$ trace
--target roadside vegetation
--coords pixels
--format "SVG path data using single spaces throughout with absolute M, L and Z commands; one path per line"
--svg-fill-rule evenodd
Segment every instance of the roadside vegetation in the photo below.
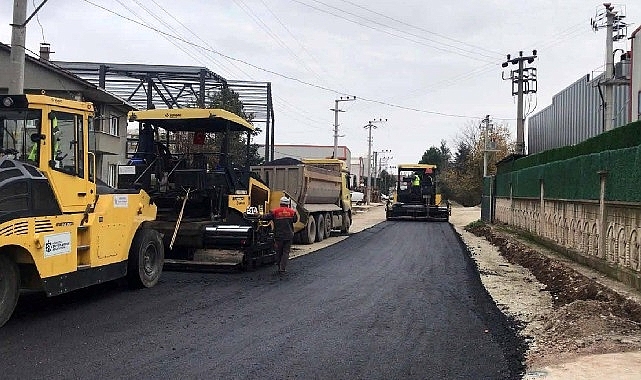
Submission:
M 440 192 L 448 199 L 467 207 L 478 205 L 481 201 L 484 167 L 484 148 L 485 144 L 482 131 L 471 121 L 454 140 L 454 149 L 450 148 L 445 141 L 441 141 L 440 146 L 432 146 L 427 149 L 418 163 L 433 164 L 440 168 Z M 488 154 L 487 167 L 487 174 L 492 175 L 496 173 L 496 163 L 511 154 L 513 145 L 507 125 L 501 124 L 495 124 L 488 132 L 488 149 L 494 150 Z

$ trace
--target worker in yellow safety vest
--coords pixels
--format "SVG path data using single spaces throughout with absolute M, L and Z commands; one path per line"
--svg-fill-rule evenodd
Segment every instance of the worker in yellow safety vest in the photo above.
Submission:
M 59 141 L 58 137 L 59 131 L 57 118 L 54 118 L 52 122 L 54 139 L 55 141 L 54 145 L 55 149 L 54 150 L 54 155 L 59 149 Z M 27 158 L 28 160 L 36 162 L 38 157 L 38 151 L 41 139 L 32 145 L 30 152 Z
M 415 173 L 412 182 L 412 189 L 416 194 L 420 194 L 420 184 L 421 180 L 419 175 Z

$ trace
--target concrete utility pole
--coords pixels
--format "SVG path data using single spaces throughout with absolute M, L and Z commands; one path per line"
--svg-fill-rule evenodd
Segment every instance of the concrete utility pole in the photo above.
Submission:
M 523 94 L 537 93 L 537 73 L 536 68 L 530 67 L 525 68 L 525 62 L 531 64 L 537 56 L 537 51 L 533 49 L 532 56 L 524 56 L 522 51 L 519 52 L 519 56 L 515 58 L 511 58 L 510 54 L 507 55 L 507 61 L 502 64 L 502 68 L 506 68 L 510 64 L 518 64 L 518 69 L 511 71 L 509 77 L 503 76 L 503 80 L 512 80 L 512 96 L 517 95 L 517 137 L 515 154 L 525 155 L 524 128 L 524 118 L 523 111 L 524 107 L 523 102 Z
M 486 117 L 482 120 L 481 129 L 483 133 L 483 147 L 484 145 L 483 154 L 483 176 L 486 177 L 487 175 L 487 170 L 489 153 L 496 151 L 496 147 L 489 143 L 489 133 L 493 131 L 493 125 L 490 118 L 490 115 L 486 115 Z
M 608 2 L 607 5 L 605 3 L 606 11 L 606 80 L 614 79 L 613 44 L 612 34 L 614 17 L 616 13 Z M 609 85 L 605 85 L 605 105 L 604 114 L 605 112 L 604 121 L 604 130 L 608 131 L 612 130 L 614 125 L 613 118 L 614 113 L 613 110 L 614 102 L 613 87 Z
M 382 171 L 385 170 L 387 175 L 384 179 L 382 193 L 389 195 L 389 189 L 387 185 L 387 179 L 389 176 L 389 172 L 387 172 L 388 168 L 388 164 L 389 160 L 394 158 L 391 155 L 392 150 L 388 149 L 384 149 L 378 153 L 380 153 L 379 163 L 378 167 L 377 178 L 380 177 Z
M 27 0 L 14 0 L 12 29 L 11 44 L 10 63 L 11 67 L 10 71 L 9 94 L 24 94 L 24 77 L 25 59 L 26 25 Z
M 614 86 L 623 85 L 628 85 L 627 80 L 619 80 L 615 78 L 614 67 L 614 53 L 613 46 L 614 42 L 623 39 L 627 36 L 627 24 L 621 20 L 625 19 L 625 15 L 620 15 L 610 3 L 603 3 L 605 9 L 597 12 L 595 19 L 591 20 L 592 27 L 595 32 L 605 27 L 606 29 L 606 49 L 605 80 L 598 84 L 605 86 L 605 94 L 602 100 L 603 112 L 603 131 L 611 131 L 614 127 Z
M 27 9 L 27 0 L 14 0 L 11 43 L 10 64 L 10 69 L 9 73 L 10 79 L 8 88 L 9 94 L 16 95 L 25 93 L 24 92 L 25 49 L 26 39 L 26 25 L 29 22 L 48 0 L 43 0 L 41 3 L 28 18 L 26 17 Z
M 339 125 L 338 120 L 338 116 L 339 112 L 346 112 L 339 109 L 339 102 L 356 100 L 356 96 L 352 97 L 348 96 L 344 98 L 342 97 L 335 100 L 335 107 L 329 110 L 333 110 L 335 114 L 334 133 L 334 141 L 333 158 L 338 158 L 338 138 L 341 137 L 338 133 L 338 129 Z
M 366 204 L 369 205 L 371 200 L 371 191 L 372 157 L 372 150 L 371 152 L 372 144 L 372 128 L 376 129 L 377 128 L 373 123 L 379 123 L 386 122 L 388 119 L 380 119 L 376 120 L 371 120 L 363 127 L 369 129 L 368 140 L 368 145 L 367 168 L 367 177 L 366 200 Z

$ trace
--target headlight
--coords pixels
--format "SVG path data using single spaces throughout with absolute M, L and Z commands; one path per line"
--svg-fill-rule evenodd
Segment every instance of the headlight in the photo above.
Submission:
M 2 104 L 6 107 L 11 107 L 14 103 L 13 99 L 10 97 L 7 97 L 3 98 Z

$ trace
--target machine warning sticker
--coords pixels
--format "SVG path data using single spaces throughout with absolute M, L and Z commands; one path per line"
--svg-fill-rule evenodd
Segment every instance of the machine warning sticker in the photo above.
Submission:
M 114 195 L 113 200 L 114 209 L 115 208 L 127 208 L 128 206 L 128 195 Z
M 118 166 L 118 174 L 127 175 L 134 175 L 136 174 L 135 170 L 135 166 L 131 165 L 120 165 L 122 166 Z
M 68 232 L 64 233 L 49 235 L 44 236 L 44 258 L 70 253 L 71 251 L 71 234 Z

